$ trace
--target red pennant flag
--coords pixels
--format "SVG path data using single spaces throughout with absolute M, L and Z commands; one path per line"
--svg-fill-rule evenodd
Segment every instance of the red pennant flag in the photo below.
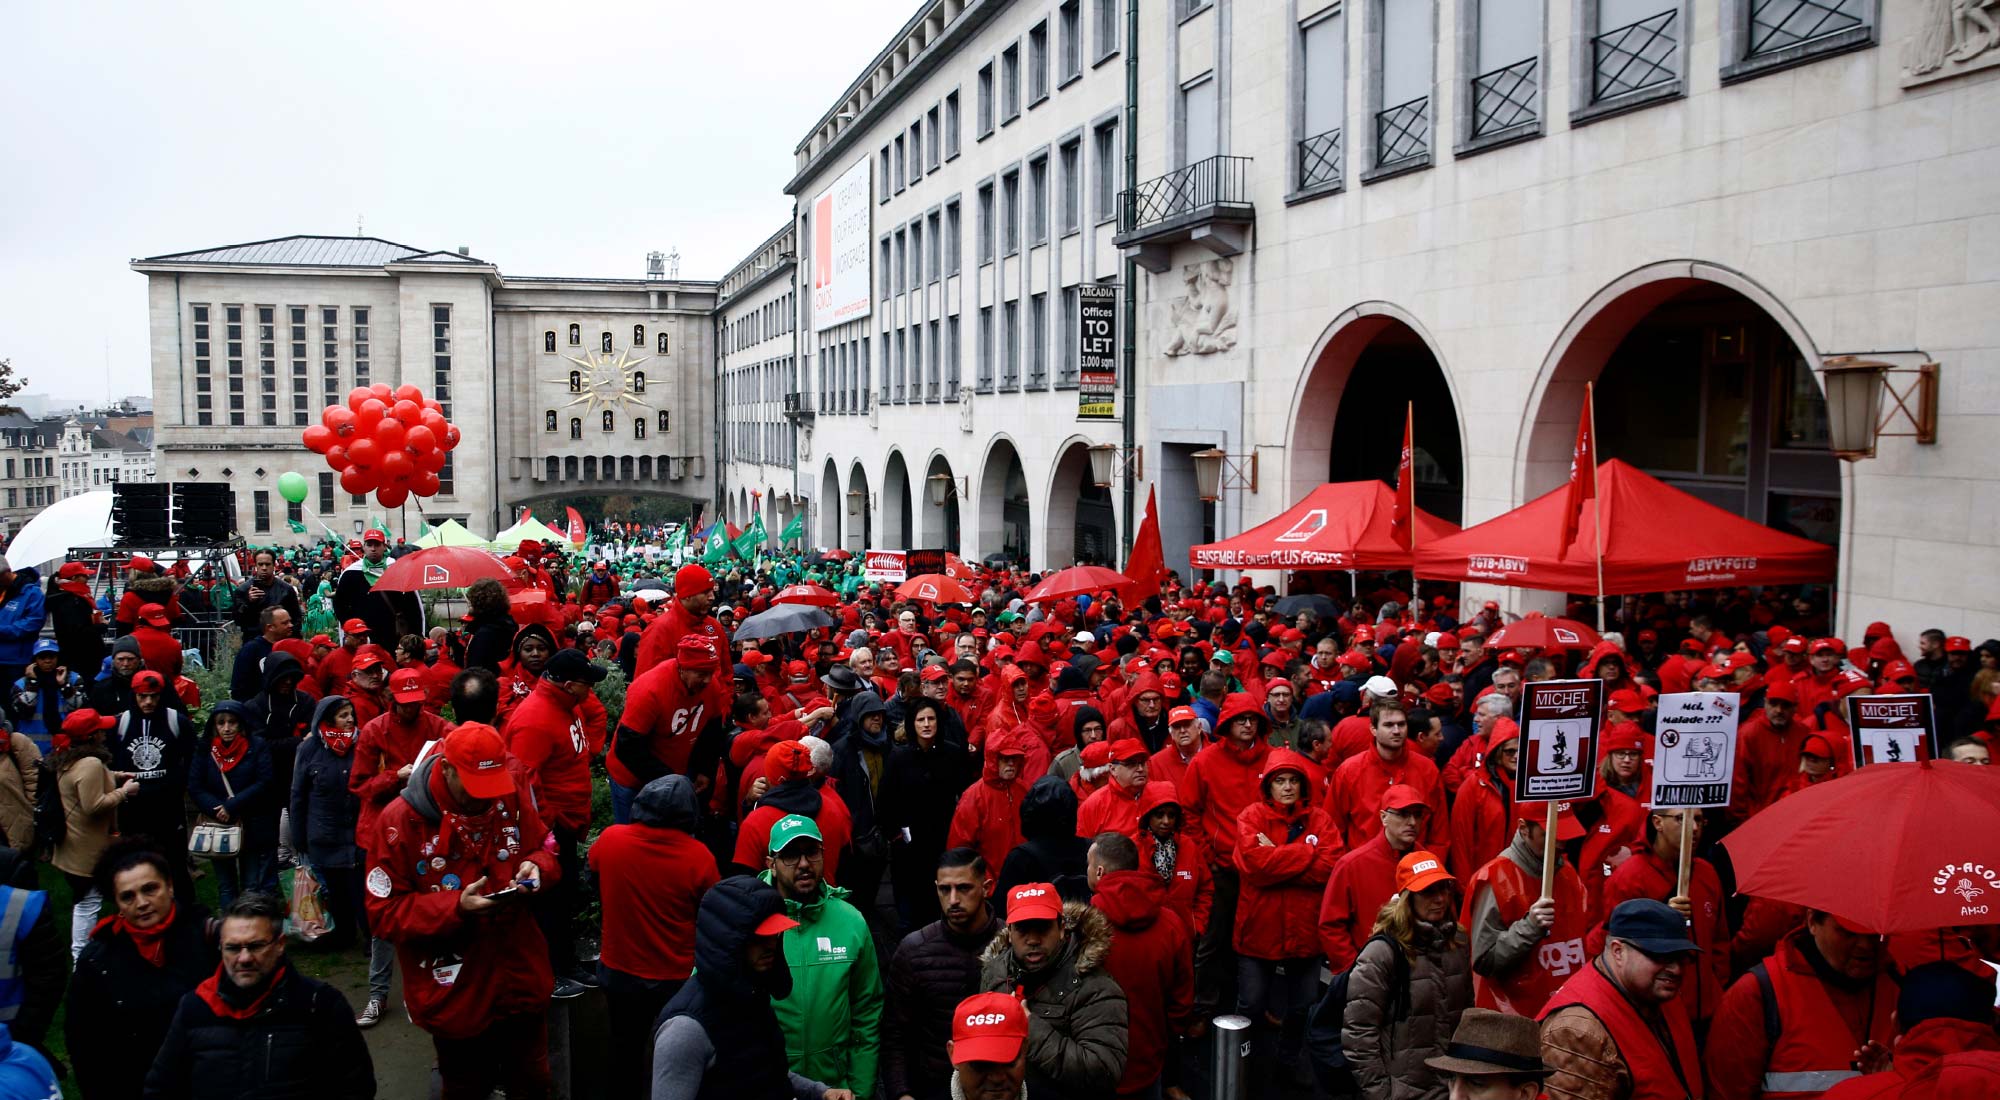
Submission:
M 1413 422 L 1413 403 L 1406 407 L 1406 425 L 1399 462 L 1392 521 L 1392 527 L 1398 534 L 1399 541 L 1414 550 L 1414 490 L 1412 426 Z
M 586 541 L 586 527 L 577 510 L 573 507 L 569 507 L 565 510 L 567 514 L 567 533 L 570 540 L 574 544 L 580 546 Z
M 1149 487 L 1148 497 L 1142 522 L 1137 532 L 1123 574 L 1138 584 L 1138 600 L 1157 593 L 1167 574 L 1156 511 L 1155 490 Z
M 1597 496 L 1595 450 L 1593 434 L 1592 387 L 1586 383 L 1586 391 L 1574 446 L 1563 515 L 1563 528 L 1558 542 L 1557 561 L 1565 559 L 1567 549 L 1577 536 L 1583 504 Z

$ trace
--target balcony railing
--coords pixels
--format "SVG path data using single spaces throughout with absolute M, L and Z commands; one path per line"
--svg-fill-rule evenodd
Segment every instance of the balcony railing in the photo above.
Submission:
M 1429 139 L 1428 96 L 1381 110 L 1376 116 L 1377 141 L 1376 164 L 1377 168 L 1390 168 L 1416 159 L 1429 153 Z
M 1669 9 L 1653 16 L 1599 34 L 1592 39 L 1593 59 L 1593 99 L 1600 101 L 1647 90 L 1672 82 L 1677 76 L 1675 58 L 1678 47 L 1676 28 L 1678 9 Z
M 783 404 L 783 413 L 788 419 L 812 418 L 815 412 L 813 394 L 806 392 L 791 392 L 784 395 Z
M 1750 57 L 1774 52 L 1866 25 L 1862 10 L 1864 0 L 1753 0 L 1750 12 Z
M 1218 155 L 1198 161 L 1141 184 L 1133 190 L 1121 192 L 1121 232 L 1128 232 L 1213 207 L 1232 204 L 1248 206 L 1251 202 L 1248 180 L 1249 158 Z
M 1472 137 L 1481 137 L 1534 123 L 1538 116 L 1538 59 L 1532 57 L 1516 63 L 1473 78 L 1472 83 L 1473 114 Z
M 1339 186 L 1342 181 L 1342 129 L 1336 128 L 1321 134 L 1307 138 L 1299 143 L 1299 190 L 1322 186 Z

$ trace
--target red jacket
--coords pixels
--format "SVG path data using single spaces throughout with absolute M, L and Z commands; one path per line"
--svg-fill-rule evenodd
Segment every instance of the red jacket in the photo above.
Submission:
M 1715 1014 L 1731 973 L 1729 950 L 1731 939 L 1719 878 L 1712 864 L 1696 856 L 1690 869 L 1690 896 L 1694 909 L 1692 936 L 1702 952 L 1685 974 L 1680 998 L 1691 1020 L 1701 1024 Z M 1678 868 L 1648 850 L 1633 855 L 1616 869 L 1603 886 L 1602 914 L 1586 938 L 1586 951 L 1593 957 L 1602 950 L 1606 937 L 1605 916 L 1620 903 L 1641 897 L 1666 902 L 1678 887 Z
M 320 697 L 330 694 L 345 694 L 348 689 L 355 649 L 344 645 L 334 648 L 318 661 L 311 674 L 318 685 Z
M 1822 1100 L 1989 1100 L 2000 1093 L 2000 1037 L 1987 1025 L 1945 1017 L 1922 1020 L 1910 1029 L 1897 1041 L 1893 1069 L 1843 1081 L 1823 1094 Z
M 543 848 L 549 834 L 528 798 L 517 792 L 498 799 L 482 817 L 471 819 L 440 809 L 441 776 L 435 776 L 436 753 L 412 775 L 410 789 L 382 810 L 367 844 L 368 866 L 364 891 L 369 931 L 395 944 L 403 977 L 404 1003 L 414 1023 L 436 1036 L 460 1040 L 484 1032 L 498 1017 L 545 1011 L 554 986 L 545 942 L 530 905 L 519 898 L 483 916 L 467 917 L 459 908 L 462 887 L 485 877 L 484 892 L 495 892 L 512 882 L 523 860 L 535 863 L 546 891 L 561 874 L 555 857 Z
M 1773 803 L 1785 792 L 1788 782 L 1799 773 L 1800 755 L 1804 739 L 1817 732 L 1804 717 L 1796 715 L 1784 731 L 1774 730 L 1764 712 L 1758 711 L 1743 722 L 1738 735 L 1732 779 L 1731 802 L 1725 813 L 1730 820 L 1740 822 Z M 1836 759 L 1834 775 L 1846 771 Z
M 1225 738 L 1205 747 L 1188 766 L 1181 794 L 1184 813 L 1202 832 L 1213 866 L 1233 866 L 1238 834 L 1238 819 L 1244 809 L 1260 800 L 1260 778 L 1271 750 L 1262 735 L 1243 749 Z
M 1242 877 L 1233 940 L 1237 953 L 1254 959 L 1277 960 L 1314 958 L 1320 951 L 1316 929 L 1322 890 L 1342 850 L 1338 831 L 1325 812 L 1311 805 L 1309 788 L 1288 813 L 1263 797 L 1243 809 L 1239 815 L 1237 840 L 1233 860 Z M 1304 758 L 1291 750 L 1273 750 L 1267 776 L 1284 768 L 1307 774 Z M 1259 839 L 1260 835 L 1272 841 L 1268 846 Z
M 1165 903 L 1167 890 L 1159 875 L 1143 865 L 1139 870 L 1107 872 L 1099 878 L 1092 904 L 1108 918 L 1114 933 L 1102 966 L 1124 993 L 1129 1012 L 1125 1067 L 1115 1093 L 1120 1096 L 1149 1094 L 1165 1066 L 1171 1035 L 1184 1035 L 1196 1018 L 1193 1005 L 1193 938 L 1177 913 Z
M 142 623 L 131 631 L 130 636 L 136 640 L 140 648 L 143 662 L 146 668 L 160 673 L 170 685 L 181 674 L 183 662 L 183 648 L 181 642 L 169 630 Z
M 1351 968 L 1361 947 L 1371 935 L 1380 908 L 1396 895 L 1396 868 L 1403 854 L 1391 849 L 1382 834 L 1378 834 L 1342 855 L 1334 865 L 1321 898 L 1317 926 L 1321 948 L 1335 974 Z
M 1615 1044 L 1633 1085 L 1628 1100 L 1702 1100 L 1703 1088 L 1697 1051 L 1687 1014 L 1679 998 L 1668 1001 L 1660 1009 L 1672 1045 L 1664 1043 L 1621 990 L 1592 961 L 1568 980 L 1548 1001 L 1538 1018 L 1543 1019 L 1570 1004 L 1584 1007 L 1603 1024 Z
M 1351 848 L 1381 832 L 1380 803 L 1389 786 L 1400 784 L 1410 785 L 1423 794 L 1430 810 L 1420 844 L 1435 855 L 1448 856 L 1451 839 L 1448 807 L 1441 777 L 1433 760 L 1405 745 L 1397 762 L 1385 761 L 1372 743 L 1367 749 L 1345 760 L 1334 770 L 1329 785 L 1331 792 L 1330 814 Z
M 1107 776 L 1103 784 L 1081 803 L 1078 815 L 1077 836 L 1090 838 L 1107 831 L 1120 833 L 1135 838 L 1140 829 L 1141 807 L 1145 785 L 1129 791 Z
M 672 774 L 685 774 L 688 769 L 693 749 L 702 729 L 712 720 L 727 718 L 729 681 L 726 671 L 718 669 L 707 690 L 698 695 L 688 694 L 680 678 L 677 660 L 668 660 L 642 672 L 627 690 L 626 704 L 605 761 L 610 778 L 624 787 L 640 787 L 643 783 L 617 756 L 618 741 L 629 732 L 646 735 L 648 751 Z
M 1463 882 L 1506 848 L 1515 833 L 1512 792 L 1499 786 L 1490 772 L 1483 767 L 1468 774 L 1458 791 L 1451 813 L 1452 844 L 1446 861 L 1453 874 Z
M 1343 717 L 1333 726 L 1330 736 L 1327 764 L 1328 768 L 1336 768 L 1348 758 L 1365 752 L 1373 744 L 1373 729 L 1371 719 L 1365 713 Z
M 1187 770 L 1194 757 L 1182 758 L 1178 747 L 1170 741 L 1149 758 L 1149 781 L 1167 781 L 1179 788 L 1185 787 Z M 1202 747 L 1198 744 L 1195 749 L 1197 755 Z
M 635 659 L 635 668 L 639 676 L 674 657 L 681 636 L 693 632 L 705 633 L 713 639 L 719 654 L 728 654 L 730 650 L 729 636 L 716 618 L 707 615 L 697 619 L 676 599 L 668 604 L 667 609 L 644 630 Z M 724 668 L 717 673 L 726 686 L 728 681 L 728 669 Z
M 1197 938 L 1207 932 L 1213 901 L 1213 879 L 1204 843 L 1198 830 L 1189 823 L 1183 810 L 1183 823 L 1177 836 L 1174 864 L 1167 886 L 1166 904 L 1180 914 L 1184 922 Z M 1141 820 L 1159 806 L 1182 804 L 1172 782 L 1149 780 L 1143 792 L 1140 806 Z M 1142 869 L 1155 868 L 1155 855 L 1160 843 L 1151 833 L 1142 828 L 1137 838 Z
M 981 781 L 970 786 L 961 794 L 951 821 L 947 843 L 951 847 L 973 847 L 985 859 L 989 874 L 997 878 L 1007 854 L 1024 841 L 1018 808 L 1030 785 L 1018 776 L 1012 782 L 1002 783 L 997 778 L 998 756 L 1019 753 L 1022 748 L 1021 739 L 1030 735 L 1006 731 L 996 735 L 984 752 L 984 772 Z
M 1850 1074 L 1850 1054 L 1871 1039 L 1890 1047 L 1896 1032 L 1892 1015 L 1899 989 L 1885 972 L 1857 991 L 1831 986 L 1820 978 L 1808 956 L 1812 948 L 1810 930 L 1802 927 L 1781 940 L 1775 953 L 1763 963 L 1777 1000 L 1779 1036 L 1775 1045 L 1766 1040 L 1763 990 L 1755 974 L 1745 973 L 1724 995 L 1710 1032 L 1731 1037 L 1732 1041 L 1709 1043 L 1705 1068 L 1711 1100 L 1740 1100 L 1801 1094 L 1781 1087 L 1768 1075 L 1808 1073 Z
M 525 702 L 516 708 L 504 727 L 508 750 L 527 770 L 538 807 L 552 827 L 581 831 L 590 825 L 592 790 L 590 741 L 580 703 L 561 685 L 542 679 Z
M 750 810 L 739 826 L 732 862 L 756 871 L 766 866 L 770 830 L 775 823 L 789 814 L 809 808 L 811 800 L 799 790 L 788 790 L 786 785 L 777 785 L 765 795 L 763 803 Z M 819 809 L 804 815 L 812 817 L 822 835 L 825 877 L 829 883 L 840 884 L 837 875 L 842 853 L 851 841 L 853 831 L 850 811 L 828 781 L 814 791 L 819 797 Z
M 1566 858 L 1559 865 L 1555 878 L 1556 921 L 1535 952 L 1507 973 L 1491 976 L 1473 973 L 1475 1006 L 1523 1015 L 1538 1015 L 1551 996 L 1576 972 L 1591 965 L 1583 943 L 1589 927 L 1581 883 Z M 1504 853 L 1482 867 L 1465 885 L 1465 906 L 1459 922 L 1476 938 L 1472 946 L 1475 965 L 1481 950 L 1475 918 L 1482 889 L 1492 892 L 1501 919 L 1509 926 L 1523 918 L 1540 893 L 1540 882 Z
M 1607 918 L 1608 911 L 1603 902 L 1607 860 L 1619 849 L 1644 849 L 1646 812 L 1635 799 L 1600 783 L 1597 794 L 1588 802 L 1574 803 L 1581 808 L 1595 803 L 1599 817 L 1594 823 L 1585 818 L 1586 835 L 1582 840 L 1576 859 L 1578 875 L 1585 891 L 1588 923 L 1594 924 Z
M 376 816 L 403 788 L 406 782 L 397 774 L 402 767 L 415 763 L 418 754 L 428 742 L 440 740 L 455 726 L 429 711 L 421 711 L 414 726 L 404 726 L 396 722 L 393 711 L 376 716 L 359 728 L 349 775 L 349 790 L 361 801 L 357 823 L 357 840 L 364 844 L 372 833 Z
M 693 966 L 696 914 L 703 894 L 720 879 L 714 857 L 707 847 L 680 828 L 633 823 L 606 827 L 592 844 L 587 859 L 598 880 L 603 911 L 602 962 L 611 969 L 650 980 L 681 980 L 688 977 Z

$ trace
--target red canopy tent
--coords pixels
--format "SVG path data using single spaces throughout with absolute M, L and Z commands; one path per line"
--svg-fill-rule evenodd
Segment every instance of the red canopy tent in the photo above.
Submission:
M 1395 490 L 1378 480 L 1322 484 L 1282 515 L 1231 538 L 1191 548 L 1190 559 L 1195 568 L 1278 568 L 1292 570 L 1409 569 L 1413 562 L 1406 535 L 1393 529 Z M 1419 547 L 1457 532 L 1458 526 L 1417 509 L 1415 538 Z
M 1596 523 L 1603 521 L 1603 592 L 1623 594 L 1723 586 L 1830 582 L 1835 578 L 1837 554 L 1833 547 L 1764 527 L 1666 484 L 1615 458 L 1597 467 L 1597 502 L 1583 506 L 1572 542 L 1558 554 L 1568 488 L 1564 485 L 1511 511 L 1443 539 L 1418 541 L 1415 573 L 1423 579 L 1495 582 L 1514 587 L 1578 593 L 1598 592 Z

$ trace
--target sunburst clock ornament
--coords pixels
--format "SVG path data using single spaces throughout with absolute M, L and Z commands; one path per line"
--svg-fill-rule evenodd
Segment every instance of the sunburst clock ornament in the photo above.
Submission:
M 545 380 L 555 385 L 570 387 L 574 397 L 563 407 L 570 408 L 582 403 L 591 415 L 605 409 L 621 411 L 628 405 L 651 410 L 653 406 L 637 388 L 638 368 L 653 356 L 643 354 L 635 356 L 627 349 L 621 349 L 614 355 L 592 351 L 582 357 L 565 355 L 565 359 L 578 367 L 575 387 L 568 377 Z

